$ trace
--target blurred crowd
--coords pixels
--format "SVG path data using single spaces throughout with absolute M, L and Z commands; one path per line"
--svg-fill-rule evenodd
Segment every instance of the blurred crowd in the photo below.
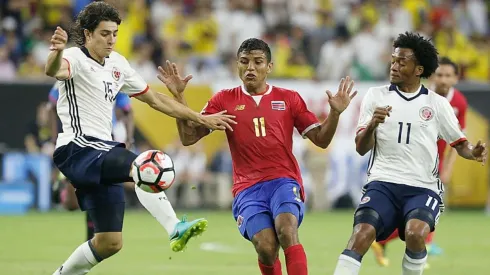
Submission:
M 106 0 L 119 8 L 123 21 L 120 25 L 116 50 L 128 58 L 133 66 L 150 82 L 156 81 L 156 66 L 166 59 L 178 62 L 184 71 L 194 75 L 194 82 L 204 82 L 219 78 L 235 78 L 235 53 L 240 43 L 248 37 L 261 37 L 271 45 L 275 67 L 272 77 L 303 79 L 338 80 L 342 75 L 349 74 L 360 80 L 384 80 L 387 75 L 392 40 L 400 33 L 406 31 L 416 31 L 432 39 L 441 54 L 449 57 L 462 67 L 462 79 L 481 82 L 490 80 L 490 40 L 489 19 L 490 1 L 486 0 L 131 0 Z M 49 52 L 49 39 L 57 25 L 69 30 L 76 15 L 90 0 L 2 0 L 0 10 L 0 81 L 13 81 L 17 78 L 44 80 L 43 67 Z

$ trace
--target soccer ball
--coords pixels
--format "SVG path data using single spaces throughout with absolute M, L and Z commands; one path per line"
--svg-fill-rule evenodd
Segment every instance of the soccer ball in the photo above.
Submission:
M 166 190 L 173 184 L 175 177 L 174 165 L 172 159 L 166 154 L 158 150 L 149 150 L 140 154 L 133 163 L 132 168 L 132 176 L 134 181 L 142 190 L 153 193 L 157 193 Z

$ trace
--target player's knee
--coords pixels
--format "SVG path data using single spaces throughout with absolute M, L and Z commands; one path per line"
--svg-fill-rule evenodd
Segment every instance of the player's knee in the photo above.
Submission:
M 275 236 L 271 236 L 270 238 L 254 238 L 252 241 L 262 263 L 267 264 L 273 264 L 275 260 L 278 256 L 279 246 L 275 238 Z
M 277 216 L 275 220 L 275 227 L 277 236 L 279 240 L 281 246 L 285 249 L 291 246 L 299 243 L 298 234 L 298 220 L 297 215 L 299 215 L 299 212 L 295 214 L 291 213 L 282 213 Z M 291 206 L 295 210 L 300 211 L 296 205 Z
M 425 239 L 429 233 L 430 229 L 429 225 L 425 222 L 420 220 L 412 219 L 407 222 L 405 229 L 405 240 L 407 244 L 407 245 L 423 247 L 425 243 Z
M 355 242 L 356 243 L 370 245 L 376 238 L 376 232 L 375 228 L 371 225 L 366 223 L 360 223 L 355 226 L 353 232 L 353 238 Z
M 107 258 L 117 253 L 121 250 L 123 245 L 122 236 L 121 232 L 107 232 L 103 233 L 97 233 L 94 238 L 94 245 L 97 251 L 102 258 Z
M 354 228 L 353 235 L 357 235 L 360 240 L 368 242 L 372 242 L 376 238 L 377 234 L 383 230 L 383 224 L 381 219 L 378 213 L 374 210 L 370 208 L 363 208 L 356 211 L 354 218 Z

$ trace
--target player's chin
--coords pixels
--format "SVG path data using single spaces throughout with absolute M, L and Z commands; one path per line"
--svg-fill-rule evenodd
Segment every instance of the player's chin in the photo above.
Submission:
M 396 84 L 394 85 L 399 84 L 402 82 L 400 78 L 395 76 L 390 76 L 390 83 L 392 84 Z

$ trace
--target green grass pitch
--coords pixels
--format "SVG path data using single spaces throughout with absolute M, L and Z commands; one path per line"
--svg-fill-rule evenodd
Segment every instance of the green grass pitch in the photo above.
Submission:
M 167 235 L 163 228 L 145 211 L 127 211 L 124 228 L 124 246 L 121 252 L 94 268 L 90 274 L 96 275 L 173 274 L 228 275 L 244 275 L 259 274 L 254 247 L 240 236 L 230 212 L 209 212 L 189 213 L 189 218 L 207 217 L 209 221 L 208 231 L 200 238 L 190 242 L 187 251 L 179 253 L 171 252 Z M 83 240 L 85 234 L 83 226 L 84 216 L 79 212 L 65 213 L 31 213 L 25 216 L 0 216 L 0 275 L 34 275 L 51 274 Z M 423 274 L 459 275 L 464 274 L 488 274 L 490 239 L 487 234 L 490 227 L 490 217 L 486 217 L 482 212 L 468 212 L 448 211 L 441 218 L 435 240 L 444 250 L 444 255 L 428 258 L 432 267 Z M 300 231 L 300 238 L 308 255 L 309 274 L 332 274 L 339 254 L 343 249 L 351 232 L 352 216 L 351 212 L 335 212 L 331 213 L 307 213 Z M 375 264 L 372 253 L 368 252 L 364 259 L 361 274 L 392 275 L 401 274 L 401 260 L 404 249 L 402 242 L 397 241 L 389 245 L 388 255 L 391 261 L 391 267 L 381 268 Z M 281 258 L 284 266 L 284 258 L 281 252 Z M 286 274 L 285 265 L 282 274 Z

